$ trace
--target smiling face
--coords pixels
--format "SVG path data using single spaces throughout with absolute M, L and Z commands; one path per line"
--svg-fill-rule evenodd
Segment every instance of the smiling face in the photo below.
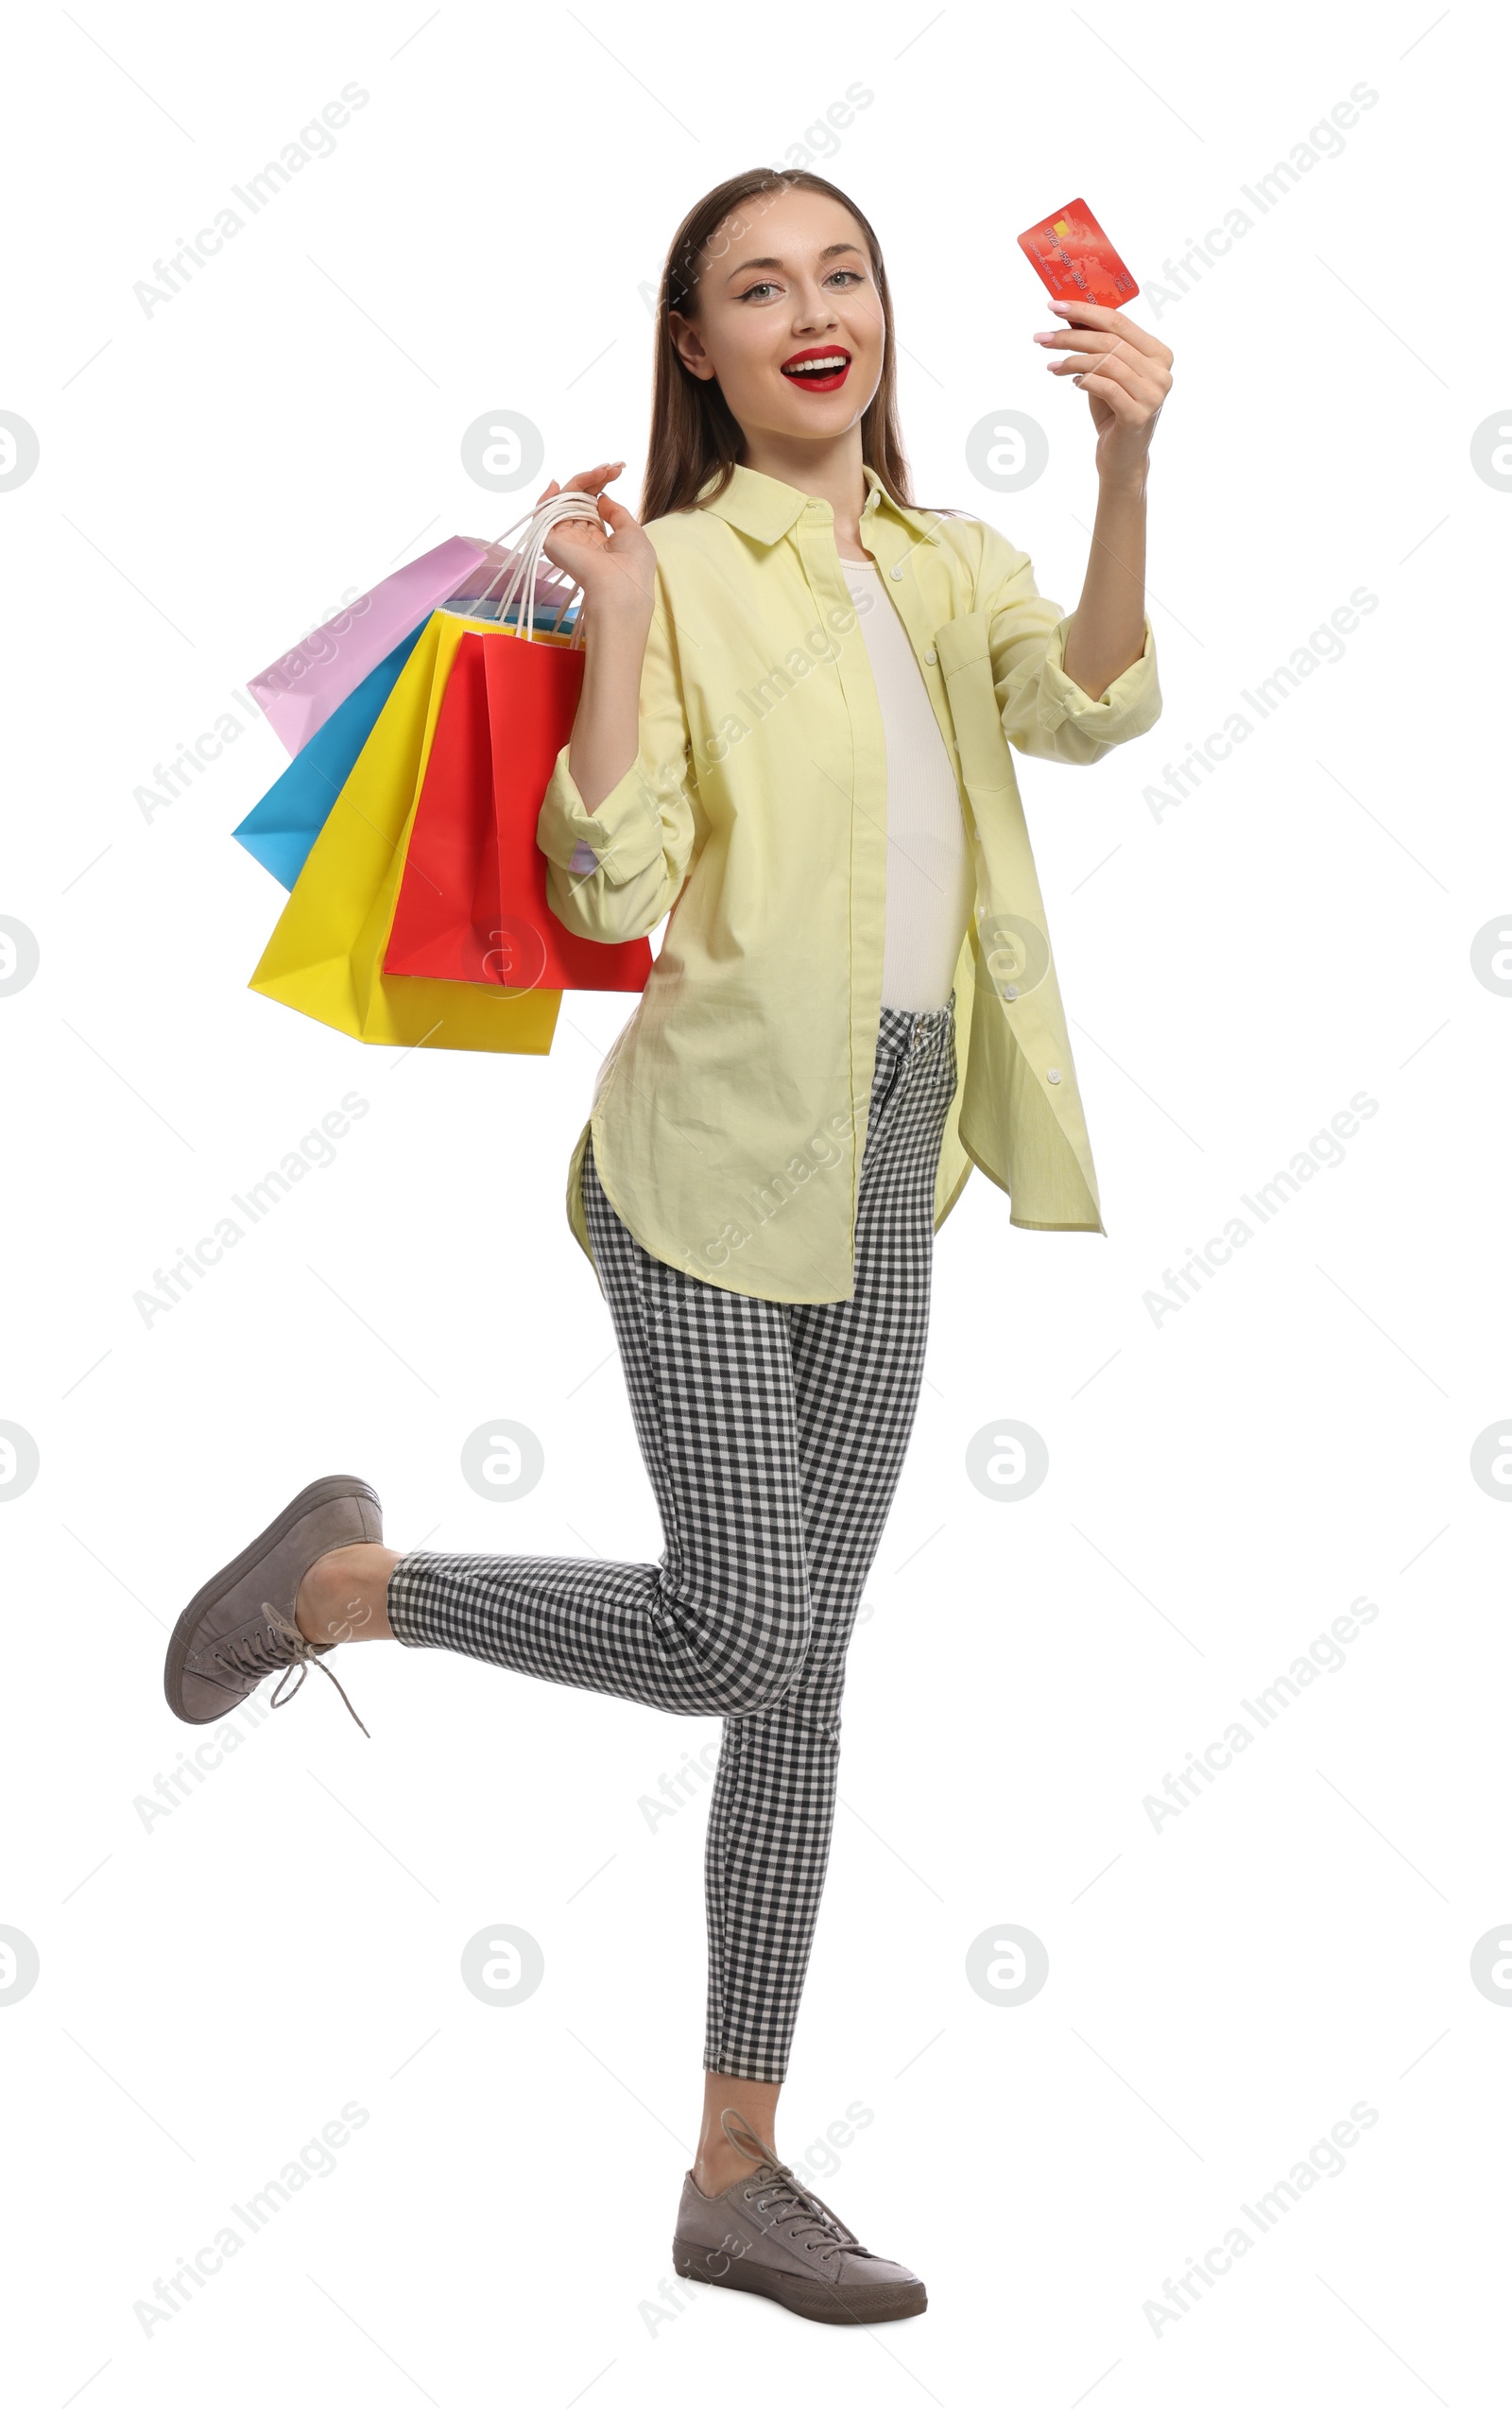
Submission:
M 682 362 L 696 377 L 716 380 L 725 402 L 747 440 L 831 441 L 861 422 L 883 375 L 885 337 L 884 314 L 864 231 L 848 209 L 826 195 L 793 187 L 764 202 L 760 197 L 741 206 L 716 230 L 705 250 L 696 301 L 696 318 L 670 313 L 672 334 Z

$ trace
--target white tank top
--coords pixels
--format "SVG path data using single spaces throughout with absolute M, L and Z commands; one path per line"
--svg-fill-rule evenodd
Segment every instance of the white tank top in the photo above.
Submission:
M 909 1010 L 932 1010 L 946 1006 L 976 890 L 963 812 L 952 765 L 909 637 L 875 564 L 841 559 L 841 567 L 857 611 L 879 699 L 885 741 L 887 844 L 883 1004 Z

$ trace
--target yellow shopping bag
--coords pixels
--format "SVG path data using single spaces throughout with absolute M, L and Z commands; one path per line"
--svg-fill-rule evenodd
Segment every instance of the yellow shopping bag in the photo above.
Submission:
M 548 1054 L 562 993 L 535 989 L 511 995 L 495 985 L 385 975 L 382 968 L 417 804 L 441 701 L 460 637 L 469 631 L 496 630 L 497 622 L 438 608 L 424 628 L 301 870 L 249 987 L 367 1043 Z

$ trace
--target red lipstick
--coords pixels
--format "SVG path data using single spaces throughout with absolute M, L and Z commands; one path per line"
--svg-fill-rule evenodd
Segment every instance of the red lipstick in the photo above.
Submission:
M 781 364 L 782 372 L 793 385 L 817 392 L 832 392 L 843 384 L 848 373 L 851 356 L 847 349 L 838 345 L 806 347 Z

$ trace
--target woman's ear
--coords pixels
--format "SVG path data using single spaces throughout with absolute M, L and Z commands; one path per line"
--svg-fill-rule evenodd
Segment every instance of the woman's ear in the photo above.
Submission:
M 714 371 L 696 326 L 680 312 L 674 310 L 668 313 L 669 328 L 679 357 L 692 374 L 704 381 L 713 378 Z

